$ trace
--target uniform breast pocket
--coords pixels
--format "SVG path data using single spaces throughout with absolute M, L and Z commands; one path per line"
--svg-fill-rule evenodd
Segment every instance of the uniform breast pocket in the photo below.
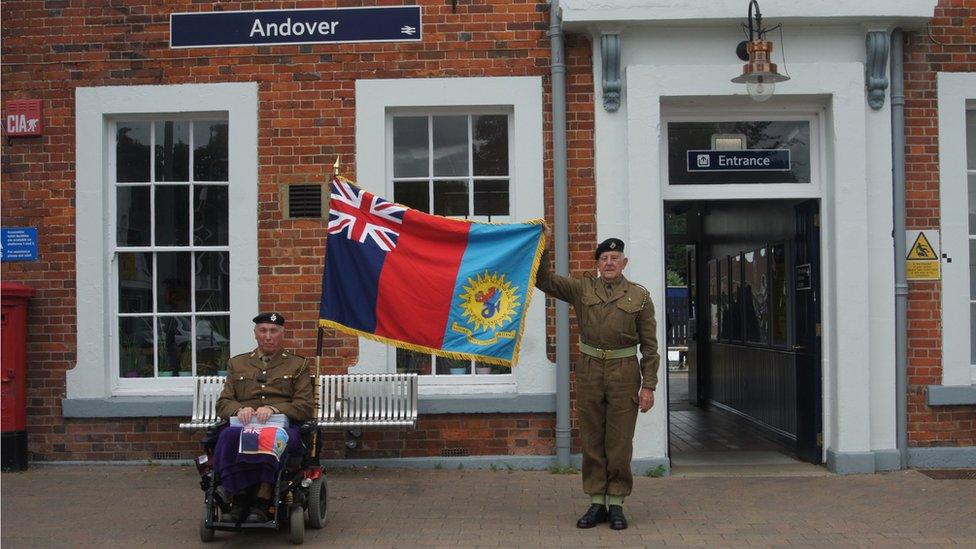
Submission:
M 600 316 L 599 311 L 601 302 L 600 298 L 594 295 L 583 295 L 580 300 L 583 309 L 582 314 L 582 323 L 587 326 L 594 326 L 603 322 L 602 318 L 597 318 Z
M 615 311 L 613 323 L 620 333 L 636 341 L 637 337 L 636 322 L 637 317 L 641 309 L 641 304 L 624 298 L 617 301 Z
M 276 378 L 269 381 L 269 385 L 276 395 L 282 395 L 289 396 L 293 394 L 294 379 L 287 375 L 286 377 Z

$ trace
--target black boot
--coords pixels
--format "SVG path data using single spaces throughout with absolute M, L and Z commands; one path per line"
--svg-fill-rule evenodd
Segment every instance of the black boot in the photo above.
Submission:
M 608 515 L 606 505 L 594 503 L 590 507 L 585 514 L 578 519 L 577 524 L 577 528 L 586 529 L 594 527 L 599 524 L 607 521 Z
M 609 505 L 609 520 L 611 529 L 616 530 L 622 530 L 628 527 L 627 521 L 623 513 L 622 506 L 618 505 Z
M 247 516 L 246 521 L 248 523 L 267 523 L 270 519 L 268 509 L 270 502 L 262 498 L 257 498 L 251 507 L 250 512 Z
M 223 513 L 220 518 L 221 522 L 227 522 L 239 524 L 242 523 L 247 515 L 250 508 L 247 504 L 246 498 L 235 496 L 230 499 L 230 503 L 231 507 L 229 512 Z

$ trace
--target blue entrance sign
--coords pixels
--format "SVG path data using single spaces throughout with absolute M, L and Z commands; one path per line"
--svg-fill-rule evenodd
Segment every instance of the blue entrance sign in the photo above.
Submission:
M 790 149 L 758 149 L 754 150 L 687 150 L 687 172 L 696 172 L 765 171 L 789 171 L 791 163 Z
M 170 17 L 170 47 L 184 48 L 361 42 L 421 41 L 421 6 L 416 6 L 238 11 L 195 13 L 173 13 Z
M 38 261 L 38 233 L 36 227 L 26 227 L 24 228 L 4 228 L 0 229 L 0 261 L 6 262 L 21 261 Z

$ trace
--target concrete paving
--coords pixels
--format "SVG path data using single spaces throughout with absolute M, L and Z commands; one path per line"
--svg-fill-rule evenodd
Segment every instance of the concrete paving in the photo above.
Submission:
M 328 474 L 329 501 L 328 522 L 324 530 L 307 530 L 305 545 L 327 547 L 604 547 L 784 545 L 810 547 L 865 546 L 898 547 L 976 545 L 976 480 L 935 480 L 915 471 L 849 476 L 773 473 L 759 474 L 709 473 L 697 476 L 692 467 L 679 474 L 663 478 L 637 477 L 634 494 L 625 504 L 631 528 L 618 533 L 603 525 L 591 530 L 577 530 L 573 524 L 589 501 L 581 494 L 579 474 L 559 475 L 539 471 L 477 470 L 338 470 Z M 0 541 L 5 549 L 32 547 L 197 547 L 202 497 L 195 468 L 175 466 L 37 466 L 27 471 L 0 475 L 2 509 Z M 288 531 L 219 532 L 211 547 L 288 547 Z

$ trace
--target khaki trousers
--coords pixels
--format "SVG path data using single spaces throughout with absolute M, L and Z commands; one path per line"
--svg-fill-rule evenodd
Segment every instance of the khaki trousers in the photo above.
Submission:
M 591 495 L 629 496 L 632 490 L 633 480 L 631 468 L 634 434 L 638 409 L 638 393 L 642 381 L 637 357 L 603 360 L 581 354 L 581 363 L 576 376 L 577 396 L 577 411 L 580 421 L 582 445 L 582 475 L 584 492 Z

